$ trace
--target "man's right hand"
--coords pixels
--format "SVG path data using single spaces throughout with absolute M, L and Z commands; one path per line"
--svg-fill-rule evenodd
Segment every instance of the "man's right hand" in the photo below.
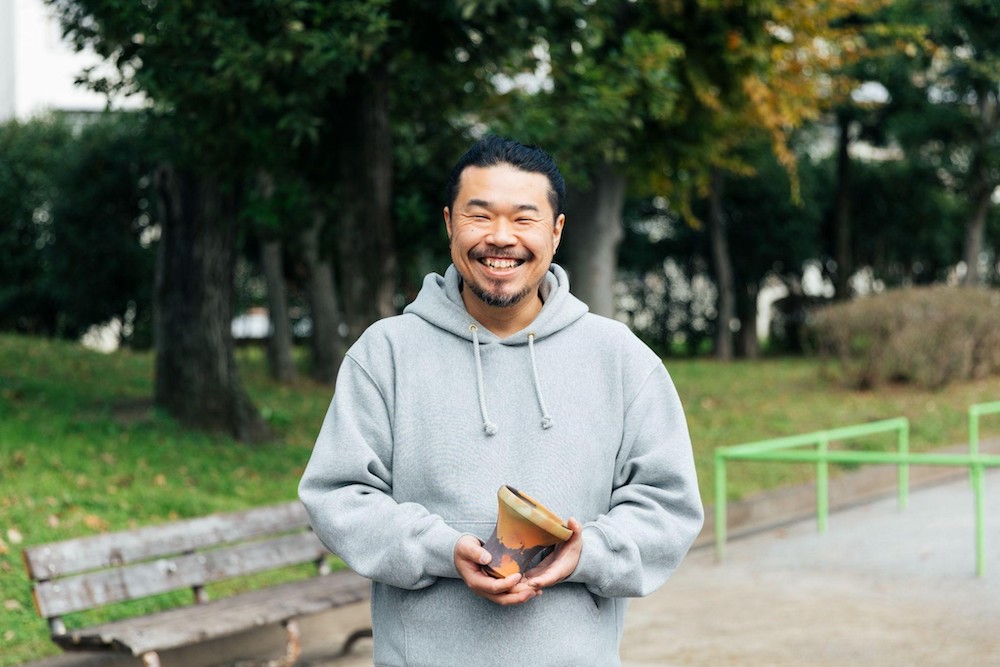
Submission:
M 541 589 L 537 589 L 525 583 L 520 572 L 501 579 L 496 579 L 482 571 L 481 566 L 491 562 L 491 555 L 483 547 L 479 540 L 469 534 L 460 538 L 456 544 L 454 552 L 454 561 L 459 574 L 471 590 L 479 596 L 503 606 L 521 604 L 541 593 Z

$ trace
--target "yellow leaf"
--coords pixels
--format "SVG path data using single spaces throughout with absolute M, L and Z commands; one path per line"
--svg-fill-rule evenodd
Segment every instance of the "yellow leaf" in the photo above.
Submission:
M 10 611 L 16 611 L 22 609 L 22 605 L 18 600 L 12 599 L 7 599 L 4 603 L 5 610 Z
M 95 530 L 106 530 L 109 525 L 107 521 L 93 514 L 89 514 L 84 517 L 84 524 L 89 528 Z
M 46 521 L 48 526 L 54 528 L 58 527 L 60 523 L 59 517 L 55 515 L 49 515 Z
M 157 474 L 153 480 L 155 485 L 161 487 L 166 486 L 167 482 L 166 477 L 162 474 Z
M 7 537 L 10 542 L 15 545 L 23 543 L 23 536 L 17 528 L 9 528 L 7 531 Z

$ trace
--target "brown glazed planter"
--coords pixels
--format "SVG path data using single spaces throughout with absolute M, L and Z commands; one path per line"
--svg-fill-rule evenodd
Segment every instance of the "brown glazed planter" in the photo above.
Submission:
M 533 498 L 508 485 L 503 485 L 498 491 L 498 518 L 496 528 L 483 547 L 493 556 L 490 564 L 481 566 L 484 572 L 496 578 L 501 578 L 523 571 L 526 565 L 545 548 L 568 540 L 573 533 L 559 517 Z

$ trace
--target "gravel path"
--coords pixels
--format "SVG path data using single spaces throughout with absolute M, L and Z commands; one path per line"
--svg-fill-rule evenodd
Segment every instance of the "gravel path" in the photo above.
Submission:
M 966 481 L 914 492 L 908 508 L 900 513 L 894 500 L 880 501 L 831 515 L 827 535 L 818 535 L 814 522 L 803 522 L 729 543 L 724 564 L 716 564 L 711 549 L 695 550 L 663 590 L 630 606 L 622 655 L 626 666 L 655 665 L 766 665 L 771 666 L 1000 665 L 1000 475 L 991 474 L 988 479 L 986 576 L 976 578 L 972 494 Z

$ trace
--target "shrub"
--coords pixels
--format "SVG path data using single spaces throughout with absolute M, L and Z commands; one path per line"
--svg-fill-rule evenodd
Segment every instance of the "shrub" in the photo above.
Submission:
M 811 337 L 822 355 L 835 360 L 845 381 L 858 388 L 872 388 L 891 381 L 911 382 L 927 388 L 937 389 L 955 381 L 1000 375 L 1000 290 L 939 286 L 900 289 L 821 308 L 812 314 L 809 325 Z

